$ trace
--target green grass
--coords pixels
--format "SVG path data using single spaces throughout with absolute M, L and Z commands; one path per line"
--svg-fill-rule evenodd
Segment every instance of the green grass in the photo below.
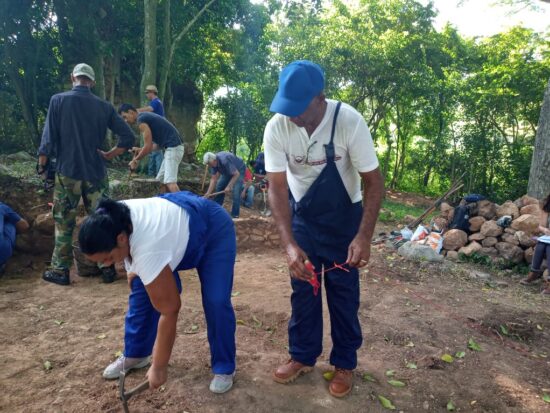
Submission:
M 380 221 L 385 223 L 402 222 L 404 217 L 408 215 L 414 216 L 416 218 L 420 216 L 425 210 L 425 208 L 408 205 L 405 204 L 387 200 L 384 200 L 382 206 L 379 217 Z

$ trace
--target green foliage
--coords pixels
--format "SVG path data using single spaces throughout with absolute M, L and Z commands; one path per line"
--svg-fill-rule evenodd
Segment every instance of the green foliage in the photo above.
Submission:
M 294 59 L 313 59 L 326 70 L 326 96 L 350 103 L 365 117 L 377 147 L 382 172 L 389 188 L 435 195 L 442 193 L 456 177 L 467 171 L 465 192 L 479 192 L 498 202 L 525 194 L 543 92 L 550 75 L 549 41 L 545 34 L 518 27 L 485 39 L 465 39 L 451 26 L 436 30 L 432 22 L 437 13 L 431 3 L 424 5 L 415 0 L 307 1 L 302 0 L 274 1 L 256 5 L 247 0 L 215 0 L 197 21 L 193 20 L 207 2 L 164 0 L 157 7 L 158 72 L 163 72 L 167 54 L 181 32 L 181 41 L 176 42 L 167 81 L 165 107 L 183 133 L 199 159 L 205 151 L 231 150 L 250 160 L 261 150 L 263 130 L 270 117 L 268 107 L 276 90 L 279 69 Z M 79 2 L 75 0 L 25 0 L 0 2 L 0 111 L 2 151 L 36 150 L 51 94 L 68 89 L 68 73 L 75 62 L 86 61 L 96 68 L 97 82 L 95 93 L 117 101 L 124 99 L 138 105 L 143 66 L 144 46 L 143 38 L 144 4 L 142 0 Z M 398 220 L 406 214 L 418 216 L 421 211 L 393 212 L 389 205 L 381 220 Z M 531 0 L 505 0 L 515 4 L 533 4 Z
M 394 222 L 403 222 L 403 218 L 407 215 L 418 217 L 424 212 L 423 208 L 413 206 L 402 203 L 395 202 L 387 200 L 383 200 L 382 206 L 379 217 L 380 221 L 385 223 Z

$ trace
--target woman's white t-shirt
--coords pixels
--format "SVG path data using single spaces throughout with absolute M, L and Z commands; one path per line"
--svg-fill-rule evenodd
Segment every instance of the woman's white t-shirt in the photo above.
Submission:
M 130 208 L 133 231 L 129 238 L 130 250 L 130 257 L 125 259 L 126 272 L 137 273 L 144 285 L 149 285 L 159 274 L 167 264 L 173 271 L 181 261 L 185 253 L 189 239 L 189 215 L 185 209 L 165 199 L 156 197 L 155 198 L 135 199 L 122 201 Z
M 327 108 L 322 121 L 310 137 L 305 128 L 299 127 L 291 121 L 289 117 L 276 113 L 267 124 L 264 133 L 265 169 L 269 172 L 286 172 L 289 187 L 295 200 L 300 201 L 311 185 L 319 175 L 326 165 L 325 145 L 329 143 L 332 129 L 332 123 L 337 103 L 333 100 L 327 99 Z M 370 172 L 379 166 L 372 138 L 367 125 L 362 115 L 350 105 L 343 103 L 337 119 L 334 141 L 335 153 L 335 163 L 352 202 L 359 202 L 362 198 L 359 173 Z

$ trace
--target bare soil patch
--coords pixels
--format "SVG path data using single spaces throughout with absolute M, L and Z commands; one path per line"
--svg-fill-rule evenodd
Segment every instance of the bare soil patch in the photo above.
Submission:
M 184 288 L 176 342 L 169 370 L 169 380 L 162 389 L 140 393 L 129 402 L 131 412 L 384 412 L 377 396 L 385 396 L 401 412 L 446 412 L 450 400 L 458 412 L 547 412 L 549 405 L 542 400 L 543 393 L 550 393 L 550 364 L 548 356 L 550 341 L 550 300 L 539 295 L 536 287 L 525 288 L 517 284 L 520 275 L 481 269 L 507 284 L 496 287 L 471 278 L 470 272 L 481 270 L 469 264 L 442 263 L 436 264 L 406 262 L 383 245 L 374 247 L 370 266 L 362 273 L 360 317 L 364 338 L 352 393 L 341 401 L 330 396 L 322 373 L 330 368 L 328 361 L 331 346 L 328 313 L 325 317 L 324 350 L 314 371 L 287 386 L 272 382 L 271 373 L 276 366 L 287 359 L 287 323 L 290 312 L 290 286 L 284 257 L 278 249 L 265 249 L 258 245 L 252 249 L 240 250 L 237 258 L 233 298 L 237 319 L 237 374 L 234 388 L 225 395 L 214 395 L 207 389 L 210 379 L 209 352 L 200 295 L 200 283 L 194 270 L 181 273 Z M 0 347 L 0 412 L 121 412 L 117 383 L 100 377 L 103 369 L 123 347 L 123 323 L 129 289 L 124 279 L 109 285 L 101 284 L 99 278 L 82 278 L 72 273 L 72 286 L 62 287 L 43 282 L 40 277 L 50 255 L 19 255 L 9 261 L 6 273 L 0 280 L 0 318 L 2 322 Z M 28 215 L 35 216 L 29 209 L 48 200 L 25 200 L 23 195 L 15 194 Z M 143 380 L 146 369 L 131 373 L 126 383 L 132 387 Z M 253 219 L 255 211 L 242 210 L 244 219 Z M 387 382 L 392 379 L 401 381 L 406 387 L 394 387 Z M 468 349 L 470 339 L 480 346 L 482 351 Z M 441 359 L 445 353 L 454 357 L 452 364 Z

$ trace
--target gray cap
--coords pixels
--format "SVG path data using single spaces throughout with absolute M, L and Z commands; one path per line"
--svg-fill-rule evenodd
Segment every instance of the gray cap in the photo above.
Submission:
M 74 77 L 80 76 L 84 76 L 88 78 L 93 81 L 95 81 L 95 75 L 94 71 L 90 65 L 83 63 L 78 63 L 74 68 L 72 73 Z

